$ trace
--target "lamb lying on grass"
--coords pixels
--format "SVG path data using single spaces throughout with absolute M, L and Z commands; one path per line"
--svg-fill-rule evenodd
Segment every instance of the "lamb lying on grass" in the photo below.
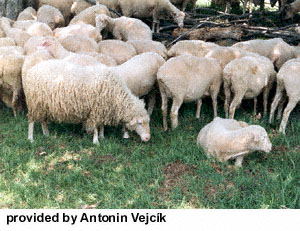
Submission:
M 27 73 L 23 80 L 23 84 L 28 110 L 28 120 L 29 124 L 28 139 L 33 142 L 33 136 L 34 122 L 39 121 L 42 123 L 43 135 L 49 135 L 46 121 L 51 120 L 61 123 L 84 123 L 88 131 L 94 131 L 93 143 L 98 144 L 98 128 L 100 128 L 100 137 L 104 126 L 114 126 L 120 124 L 124 124 L 127 129 L 136 131 L 144 142 L 150 140 L 149 117 L 144 107 L 144 103 L 132 94 L 123 81 L 103 65 L 84 67 L 61 60 L 49 60 L 40 63 L 31 68 Z
M 272 145 L 269 139 L 266 131 L 263 127 L 256 125 L 249 125 L 244 122 L 231 119 L 224 119 L 217 117 L 213 121 L 202 128 L 199 133 L 197 137 L 197 145 L 200 145 L 208 157 L 216 157 L 220 161 L 226 161 L 230 159 L 235 159 L 235 165 L 241 168 L 244 156 L 255 151 L 263 151 L 268 153 L 272 150 Z

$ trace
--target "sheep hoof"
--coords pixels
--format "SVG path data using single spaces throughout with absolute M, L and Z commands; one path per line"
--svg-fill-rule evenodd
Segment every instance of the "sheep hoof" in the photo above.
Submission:
M 123 135 L 123 138 L 126 139 L 130 138 L 129 134 L 127 133 L 129 132 L 125 132 Z
M 93 144 L 98 145 L 99 145 L 99 141 L 98 140 L 94 140 L 93 143 Z

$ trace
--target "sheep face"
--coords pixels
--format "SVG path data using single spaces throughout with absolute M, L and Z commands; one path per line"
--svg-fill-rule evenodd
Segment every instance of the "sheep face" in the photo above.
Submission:
M 150 119 L 148 115 L 144 117 L 137 117 L 133 118 L 130 122 L 126 124 L 126 127 L 130 130 L 135 130 L 139 136 L 140 136 L 142 141 L 146 142 L 150 140 L 150 130 L 149 123 Z
M 271 151 L 272 147 L 272 145 L 268 136 L 266 132 L 261 130 L 261 131 L 253 133 L 253 141 L 252 145 L 253 149 L 266 152 L 267 153 L 269 153 Z
M 96 19 L 96 27 L 97 31 L 101 33 L 102 30 L 107 27 L 109 18 L 107 15 L 101 14 L 97 16 Z
M 180 28 L 183 28 L 184 24 L 185 13 L 183 12 L 178 12 L 180 13 L 176 13 L 172 16 L 174 17 L 174 21 L 177 23 Z

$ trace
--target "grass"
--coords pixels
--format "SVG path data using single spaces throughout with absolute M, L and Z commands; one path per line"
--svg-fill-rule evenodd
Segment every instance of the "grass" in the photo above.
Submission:
M 27 122 L 25 114 L 21 114 L 14 118 L 11 110 L 0 103 L 0 208 L 7 208 L 282 208 L 299 208 L 300 186 L 299 159 L 300 145 L 300 123 L 297 119 L 298 108 L 292 113 L 290 122 L 287 128 L 287 136 L 283 136 L 267 124 L 267 118 L 255 122 L 266 128 L 273 144 L 273 150 L 270 154 L 254 153 L 246 158 L 242 169 L 235 169 L 232 162 L 222 163 L 207 159 L 201 148 L 196 146 L 196 138 L 199 131 L 203 126 L 212 120 L 211 102 L 209 100 L 203 104 L 202 116 L 199 121 L 194 118 L 195 104 L 186 104 L 181 108 L 179 118 L 180 126 L 173 131 L 163 132 L 161 122 L 161 111 L 156 107 L 151 122 L 151 140 L 147 143 L 142 143 L 137 135 L 133 133 L 129 140 L 121 139 L 121 128 L 106 128 L 106 138 L 100 142 L 100 146 L 92 145 L 92 136 L 81 132 L 81 126 L 51 123 L 49 127 L 50 137 L 43 137 L 40 124 L 35 127 L 35 143 L 27 142 Z M 237 119 L 255 123 L 247 103 L 237 111 Z M 223 117 L 222 105 L 218 109 Z

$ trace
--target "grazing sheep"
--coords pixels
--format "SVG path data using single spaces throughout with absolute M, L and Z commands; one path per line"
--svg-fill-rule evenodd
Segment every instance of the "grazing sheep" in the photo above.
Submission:
M 5 38 L 0 38 L 0 47 L 11 46 L 16 46 L 15 40 L 13 38 L 7 37 L 3 37 Z
M 6 98 L 5 103 L 10 107 L 13 109 L 14 116 L 18 115 L 17 114 L 17 111 L 21 108 L 20 97 L 22 86 L 21 75 L 21 71 L 24 61 L 24 56 L 19 54 L 10 54 L 8 55 L 0 55 L 0 85 L 1 93 L 2 97 Z
M 271 89 L 274 81 L 276 77 L 276 73 L 273 66 L 272 62 L 268 59 L 264 57 L 256 57 L 246 56 L 232 61 L 226 65 L 223 72 L 224 88 L 226 98 L 225 100 L 224 107 L 227 118 L 228 116 L 228 107 L 231 93 L 231 89 L 234 93 L 234 97 L 230 105 L 229 114 L 229 118 L 233 119 L 235 112 L 237 106 L 239 106 L 243 98 L 251 99 L 254 98 L 254 114 L 256 114 L 257 97 L 263 90 L 264 94 L 264 115 L 268 114 L 267 113 L 267 103 L 269 92 Z
M 150 28 L 144 23 L 140 20 L 139 19 L 129 18 L 124 16 L 117 18 L 112 18 L 104 14 L 101 14 L 96 16 L 96 27 L 99 33 L 104 29 L 109 32 L 114 36 L 114 38 L 125 41 L 132 40 L 152 40 L 152 33 Z
M 170 0 L 171 3 L 179 7 L 181 7 L 179 8 L 183 11 L 185 11 L 186 8 L 188 4 L 190 4 L 192 8 L 190 9 L 195 9 L 197 0 Z
M 104 14 L 108 16 L 110 16 L 110 13 L 106 6 L 102 5 L 94 5 L 96 6 L 92 6 L 84 10 L 77 15 L 70 21 L 70 25 L 73 24 L 82 23 L 89 24 L 93 26 L 96 26 L 96 22 L 95 19 L 98 14 Z
M 30 35 L 26 32 L 22 30 L 10 27 L 12 22 L 10 19 L 3 17 L 0 20 L 0 26 L 1 26 L 3 31 L 5 32 L 6 36 L 14 39 L 17 45 L 23 47 L 26 42 L 30 37 Z
M 240 42 L 233 45 L 232 47 L 235 47 L 243 49 L 247 51 L 256 53 L 262 56 L 264 56 L 270 59 L 273 63 L 275 67 L 276 67 L 278 71 L 280 68 L 286 61 L 295 57 L 294 51 L 293 47 L 289 45 L 280 38 L 274 38 L 276 39 L 261 40 L 257 39 L 244 42 Z
M 89 24 L 82 23 L 78 23 L 76 24 L 70 25 L 66 27 L 58 28 L 57 27 L 54 31 L 54 36 L 58 38 L 59 39 L 63 39 L 68 36 L 71 35 L 76 35 L 81 34 L 86 36 L 96 41 L 97 43 L 102 40 L 102 36 L 99 33 L 95 27 Z
M 165 131 L 167 130 L 167 108 L 168 98 L 172 98 L 173 102 L 170 115 L 171 118 L 172 128 L 176 128 L 178 125 L 178 112 L 180 107 L 183 102 L 190 102 L 197 101 L 196 119 L 200 117 L 200 109 L 202 101 L 201 99 L 207 91 L 210 93 L 213 103 L 214 117 L 217 117 L 217 98 L 222 80 L 222 70 L 218 62 L 212 59 L 195 57 L 190 55 L 182 55 L 168 60 L 159 70 L 157 75 L 158 83 L 161 95 L 162 101 L 163 126 Z
M 119 40 L 105 40 L 98 43 L 99 52 L 103 54 L 111 56 L 114 60 L 115 59 L 118 64 L 121 64 L 125 62 L 137 54 L 133 46 L 129 44 Z
M 181 29 L 184 25 L 183 21 L 185 16 L 185 13 L 176 8 L 169 0 L 119 0 L 120 9 L 121 9 L 123 15 L 129 17 L 146 18 L 151 17 L 153 18 L 152 31 L 154 32 L 158 32 L 160 28 L 159 25 L 159 20 L 160 16 L 169 15 L 171 15 Z
M 35 9 L 31 7 L 27 7 L 27 8 L 23 10 L 23 11 L 19 13 L 17 20 L 17 21 L 30 20 L 35 20 L 37 15 L 37 13 Z
M 156 53 L 161 56 L 166 60 L 168 57 L 167 53 L 168 53 L 167 49 L 166 48 L 161 42 L 146 40 L 131 40 L 126 42 L 130 44 L 136 49 L 137 54 L 140 54 L 148 52 L 152 52 Z
M 71 7 L 73 3 L 73 0 L 38 0 L 38 8 L 39 8 L 44 5 L 48 5 L 56 8 L 61 12 L 66 23 L 67 24 L 68 24 L 70 19 L 71 13 Z
M 101 134 L 105 125 L 114 126 L 122 123 L 130 130 L 135 130 L 140 136 L 143 141 L 148 141 L 150 138 L 149 117 L 144 107 L 144 103 L 132 94 L 123 81 L 103 65 L 88 67 L 83 67 L 60 60 L 49 60 L 40 63 L 31 68 L 23 80 L 24 91 L 28 108 L 28 120 L 29 124 L 28 135 L 28 139 L 33 141 L 33 134 L 34 124 L 37 120 L 41 122 L 44 135 L 49 135 L 47 124 L 47 120 L 53 120 L 58 122 L 77 123 L 84 123 L 87 129 L 94 130 L 93 143 L 98 144 L 98 128 L 100 127 Z
M 285 134 L 285 131 L 289 116 L 291 112 L 295 107 L 300 100 L 300 90 L 299 92 L 300 80 L 299 76 L 300 70 L 300 58 L 290 60 L 283 65 L 279 71 L 277 75 L 277 87 L 275 96 L 271 106 L 271 110 L 270 114 L 269 123 L 272 123 L 274 114 L 275 111 L 285 92 L 288 97 L 288 103 L 283 113 L 282 121 L 281 122 L 279 131 Z
M 38 9 L 37 14 L 37 21 L 45 23 L 53 30 L 57 27 L 60 27 L 64 26 L 65 22 L 65 20 L 61 12 L 56 8 L 49 5 L 44 5 Z
M 281 11 L 281 17 L 285 19 L 286 20 L 294 17 L 300 10 L 300 0 L 297 0 L 289 4 L 287 4 L 284 6 L 282 6 Z
M 22 47 L 18 46 L 2 46 L 4 47 L 0 47 L 0 55 L 5 55 L 3 56 L 12 54 L 17 55 L 23 55 L 24 53 L 24 49 Z
M 116 60 L 115 60 L 110 56 L 96 52 L 82 52 L 79 54 L 83 54 L 88 55 L 96 59 L 98 62 L 103 64 L 107 66 L 117 66 L 117 64 Z
M 69 35 L 62 39 L 59 39 L 59 41 L 66 50 L 76 53 L 87 52 L 97 52 L 98 50 L 98 44 L 92 39 L 84 35 Z
M 183 40 L 185 41 L 180 41 L 175 44 L 170 48 L 168 52 L 168 56 L 171 57 L 182 55 L 191 55 L 199 57 L 205 57 L 206 54 L 212 49 L 218 47 L 218 45 L 214 43 L 201 41 L 202 40 Z
M 92 5 L 91 3 L 87 2 L 84 0 L 74 0 L 74 1 L 71 7 L 71 12 L 73 15 L 77 15 L 81 12 L 89 7 L 93 6 Z
M 231 119 L 224 119 L 217 117 L 211 122 L 202 128 L 199 133 L 197 137 L 197 145 L 200 145 L 205 153 L 209 157 L 216 157 L 219 161 L 223 162 L 231 159 L 235 159 L 235 165 L 238 167 L 242 167 L 243 157 L 255 151 L 263 151 L 268 153 L 272 150 L 272 145 L 266 131 L 263 127 L 256 125 L 249 125 L 242 121 L 238 121 Z

